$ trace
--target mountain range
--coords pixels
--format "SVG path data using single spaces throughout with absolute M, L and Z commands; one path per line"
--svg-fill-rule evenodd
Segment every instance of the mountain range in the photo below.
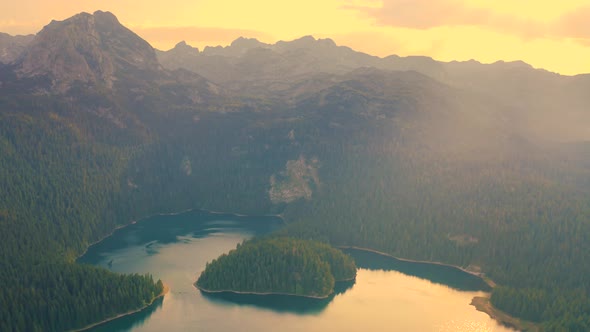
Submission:
M 34 36 L 0 36 L 0 216 L 1 282 L 15 286 L 1 290 L 0 330 L 70 330 L 137 307 L 136 303 L 112 313 L 112 302 L 123 300 L 92 293 L 114 277 L 103 271 L 73 264 L 84 250 L 117 227 L 147 215 L 193 208 L 254 214 L 280 214 L 288 221 L 287 235 L 373 249 L 408 258 L 449 263 L 483 273 L 497 283 L 490 300 L 496 307 L 548 330 L 583 330 L 590 325 L 590 262 L 585 258 L 590 250 L 590 112 L 590 75 L 565 76 L 534 68 L 522 62 L 439 62 L 427 57 L 375 57 L 312 36 L 269 44 L 242 37 L 225 47 L 208 47 L 201 51 L 182 42 L 169 51 L 160 51 L 121 24 L 112 13 L 99 11 L 92 14 L 81 13 L 63 21 L 52 21 Z M 96 280 L 91 290 L 75 281 L 81 278 Z M 46 303 L 49 298 L 60 299 L 53 305 Z
M 155 50 L 146 42 L 120 24 L 112 13 L 98 11 L 93 14 L 82 13 L 62 22 L 53 21 L 35 36 L 11 36 L 4 34 L 0 37 L 1 62 L 13 67 L 13 71 L 19 79 L 48 80 L 51 91 L 67 92 L 73 83 L 96 84 L 112 89 L 117 81 L 126 82 L 117 88 L 127 88 L 131 80 L 137 85 L 159 80 L 170 82 L 181 79 L 203 82 L 206 78 L 212 88 L 205 92 L 226 90 L 247 98 L 281 98 L 283 102 L 290 103 L 314 89 L 330 86 L 330 81 L 361 68 L 373 68 L 382 71 L 413 71 L 422 74 L 448 86 L 489 98 L 516 109 L 528 132 L 540 139 L 559 140 L 586 140 L 590 138 L 590 129 L 581 124 L 589 120 L 585 107 L 588 101 L 586 89 L 590 81 L 590 75 L 564 76 L 534 68 L 523 62 L 498 62 L 487 65 L 474 61 L 445 63 L 421 56 L 400 57 L 395 55 L 381 58 L 358 52 L 344 46 L 338 46 L 330 39 L 316 39 L 310 36 L 287 42 L 280 41 L 275 44 L 266 44 L 254 39 L 240 37 L 228 46 L 207 47 L 202 51 L 181 42 L 169 51 Z M 177 75 L 172 79 L 169 72 L 184 68 L 186 74 L 192 73 L 192 77 Z M 193 92 L 184 97 L 195 101 L 203 98 Z

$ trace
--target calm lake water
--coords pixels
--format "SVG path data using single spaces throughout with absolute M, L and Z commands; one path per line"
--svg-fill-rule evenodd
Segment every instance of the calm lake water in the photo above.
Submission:
M 330 300 L 318 301 L 277 296 L 262 297 L 250 296 L 205 296 L 192 286 L 207 262 L 232 249 L 240 242 L 255 235 L 267 233 L 282 226 L 282 219 L 271 217 L 248 217 L 192 211 L 183 214 L 152 217 L 117 231 L 114 235 L 92 247 L 79 261 L 104 267 L 113 271 L 129 273 L 150 273 L 156 278 L 160 278 L 170 286 L 170 292 L 153 306 L 143 312 L 99 326 L 94 331 L 285 331 L 513 331 L 500 325 L 470 305 L 472 297 L 484 294 L 485 285 L 480 279 L 453 268 L 428 264 L 409 263 L 366 252 L 347 250 L 356 260 L 359 268 L 355 284 L 340 284 L 336 293 Z

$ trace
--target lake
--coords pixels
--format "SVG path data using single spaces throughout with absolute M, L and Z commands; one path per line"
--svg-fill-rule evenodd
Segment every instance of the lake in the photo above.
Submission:
M 201 294 L 193 285 L 207 262 L 234 248 L 236 244 L 255 235 L 264 234 L 282 227 L 283 221 L 276 217 L 251 217 L 212 213 L 196 210 L 174 215 L 164 215 L 152 217 L 118 230 L 111 236 L 91 247 L 78 262 L 101 266 L 117 272 L 134 273 L 150 273 L 170 286 L 170 292 L 149 309 L 94 328 L 92 332 L 105 331 L 330 331 L 473 331 L 491 332 L 510 331 L 470 305 L 471 298 L 485 294 L 485 283 L 479 278 L 450 267 L 429 264 L 404 262 L 376 254 L 355 250 L 345 250 L 355 258 L 359 268 L 355 284 L 339 284 L 336 294 L 332 298 L 322 301 L 282 296 L 238 296 L 229 294 L 214 296 Z

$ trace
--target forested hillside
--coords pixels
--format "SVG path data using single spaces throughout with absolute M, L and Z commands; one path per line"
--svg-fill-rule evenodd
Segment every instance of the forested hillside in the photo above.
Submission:
M 125 312 L 143 307 L 163 291 L 161 283 L 155 283 L 151 276 L 123 276 L 92 267 L 72 264 L 75 259 L 92 242 L 109 233 L 130 215 L 124 210 L 120 210 L 116 201 L 122 199 L 119 188 L 120 176 L 126 166 L 126 160 L 133 150 L 129 147 L 106 145 L 96 141 L 91 141 L 83 120 L 73 120 L 63 104 L 47 104 L 46 100 L 31 97 L 17 103 L 1 98 L 0 135 L 0 232 L 2 236 L 0 247 L 2 254 L 0 277 L 5 285 L 0 293 L 1 312 L 0 331 L 62 331 L 80 327 Z

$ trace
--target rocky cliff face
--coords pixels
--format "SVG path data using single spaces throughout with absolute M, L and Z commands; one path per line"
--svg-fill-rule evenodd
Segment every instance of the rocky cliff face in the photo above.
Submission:
M 18 36 L 12 36 L 4 33 L 0 33 L 0 63 L 8 64 L 14 62 L 24 51 L 29 43 L 34 39 L 34 35 Z
M 53 21 L 40 31 L 23 54 L 22 58 L 16 64 L 18 76 L 22 78 L 46 76 L 51 80 L 53 89 L 59 91 L 67 91 L 74 82 L 85 84 L 97 84 L 111 89 L 116 80 L 132 71 L 136 73 L 150 73 L 162 71 L 153 49 L 147 42 L 120 24 L 115 16 L 108 12 L 97 11 L 93 14 L 82 13 L 63 21 Z

